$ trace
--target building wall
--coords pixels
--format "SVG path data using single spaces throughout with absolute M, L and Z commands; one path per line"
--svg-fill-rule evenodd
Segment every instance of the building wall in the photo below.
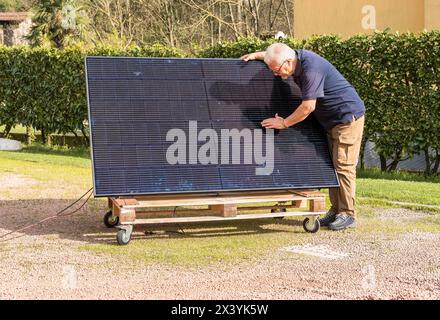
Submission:
M 30 18 L 19 23 L 13 24 L 3 24 L 0 28 L 0 44 L 9 45 L 19 45 L 28 44 L 28 41 L 23 37 L 29 34 L 32 23 Z
M 20 23 L 14 31 L 14 39 L 13 41 L 14 45 L 26 44 L 29 42 L 23 37 L 29 34 L 31 25 L 32 25 L 31 20 L 32 19 L 28 19 Z
M 425 0 L 425 28 L 428 30 L 440 30 L 440 0 Z
M 294 0 L 294 25 L 295 37 L 302 39 L 306 38 L 314 34 L 339 34 L 344 37 L 360 33 L 365 33 L 369 34 L 377 30 L 385 30 L 387 27 L 394 31 L 406 32 L 407 31 L 421 31 L 426 28 L 429 29 L 440 29 L 440 0 Z

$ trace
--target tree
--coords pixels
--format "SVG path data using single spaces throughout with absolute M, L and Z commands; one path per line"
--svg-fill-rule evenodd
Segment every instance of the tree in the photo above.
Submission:
M 81 38 L 83 33 L 84 17 L 82 14 L 82 7 L 78 6 L 78 1 L 72 0 L 40 0 L 35 10 L 35 13 L 32 19 L 33 24 L 30 33 L 27 38 L 33 46 L 39 46 L 46 42 L 55 47 L 61 49 L 72 42 Z
M 141 45 L 156 42 L 188 50 L 194 45 L 199 46 L 213 45 L 218 42 L 236 40 L 245 37 L 255 37 L 262 38 L 273 37 L 278 31 L 282 31 L 287 35 L 293 35 L 293 0 L 287 0 L 95 0 L 87 2 L 86 7 L 91 20 L 91 40 L 95 43 L 104 43 L 117 37 L 124 47 L 133 44 Z
M 35 2 L 35 0 L 0 0 L 0 12 L 6 12 L 10 11 L 14 12 L 19 11 L 26 11 L 30 9 Z

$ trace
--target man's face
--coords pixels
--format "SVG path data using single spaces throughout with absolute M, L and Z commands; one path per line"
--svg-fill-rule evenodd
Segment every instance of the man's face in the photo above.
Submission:
M 274 63 L 267 66 L 271 69 L 275 76 L 279 76 L 283 79 L 286 79 L 294 73 L 294 60 L 292 59 L 286 59 L 280 66 Z

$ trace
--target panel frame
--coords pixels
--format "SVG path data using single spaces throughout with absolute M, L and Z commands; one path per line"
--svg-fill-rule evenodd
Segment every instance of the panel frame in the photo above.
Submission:
M 89 135 L 93 184 L 93 194 L 95 198 L 106 197 L 124 197 L 137 196 L 160 195 L 165 195 L 194 194 L 198 195 L 207 194 L 212 194 L 219 195 L 225 193 L 234 193 L 256 191 L 273 191 L 290 190 L 313 189 L 318 189 L 335 188 L 340 187 L 340 182 L 336 170 L 332 163 L 333 170 L 336 178 L 337 184 L 329 184 L 316 186 L 298 187 L 289 187 L 245 188 L 210 190 L 173 191 L 152 192 L 142 193 L 101 193 L 97 194 L 96 189 L 96 181 L 95 166 L 93 144 L 93 138 L 91 118 L 91 107 L 89 89 L 88 64 L 87 63 L 88 59 L 98 58 L 107 59 L 131 59 L 172 60 L 223 61 L 240 61 L 240 59 L 208 58 L 187 58 L 165 57 L 136 57 L 114 56 L 88 56 L 84 57 L 87 102 L 89 129 Z M 330 160 L 331 158 L 331 153 L 328 149 Z

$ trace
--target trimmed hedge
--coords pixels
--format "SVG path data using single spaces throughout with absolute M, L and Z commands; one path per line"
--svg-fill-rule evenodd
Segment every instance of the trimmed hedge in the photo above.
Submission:
M 102 56 L 139 56 L 162 57 L 183 57 L 185 53 L 173 48 L 169 48 L 159 45 L 143 48 L 133 47 L 126 50 L 104 47 L 86 50 L 78 46 L 69 48 L 62 51 L 51 48 L 7 47 L 0 47 L 0 80 L 2 84 L 0 88 L 0 125 L 4 125 L 8 128 L 18 124 L 29 126 L 41 131 L 43 135 L 54 133 L 64 134 L 82 132 L 86 137 L 87 133 L 86 122 L 88 117 L 84 68 L 84 59 L 85 55 Z
M 309 49 L 323 56 L 333 63 L 356 88 L 365 102 L 367 110 L 366 124 L 364 142 L 368 140 L 374 142 L 382 161 L 382 169 L 394 170 L 401 160 L 416 153 L 425 152 L 427 161 L 427 173 L 437 172 L 440 161 L 440 31 L 397 34 L 385 33 L 377 33 L 371 36 L 360 35 L 343 40 L 336 36 L 317 36 L 301 42 L 291 39 L 287 39 L 283 41 L 292 47 Z M 186 54 L 176 49 L 155 45 L 147 48 L 132 47 L 126 50 L 107 48 L 84 49 L 75 47 L 61 51 L 54 49 L 32 49 L 24 47 L 0 48 L 0 124 L 12 126 L 18 124 L 30 126 L 48 133 L 65 133 L 79 130 L 86 132 L 84 124 L 87 119 L 87 114 L 83 60 L 85 55 L 146 56 L 157 57 L 184 57 Z M 263 50 L 275 40 L 243 39 L 237 42 L 222 43 L 198 52 L 197 57 L 207 57 L 236 58 L 246 53 Z

